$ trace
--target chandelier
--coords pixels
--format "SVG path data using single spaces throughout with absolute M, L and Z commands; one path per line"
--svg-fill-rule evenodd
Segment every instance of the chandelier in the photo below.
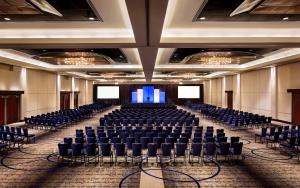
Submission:
M 232 59 L 231 57 L 217 56 L 207 57 L 208 56 L 204 57 L 200 57 L 197 61 L 202 63 L 200 64 L 213 65 L 223 65 L 232 64 Z
M 90 65 L 95 64 L 96 59 L 93 57 L 71 57 L 67 58 L 58 58 L 57 61 L 59 65 Z

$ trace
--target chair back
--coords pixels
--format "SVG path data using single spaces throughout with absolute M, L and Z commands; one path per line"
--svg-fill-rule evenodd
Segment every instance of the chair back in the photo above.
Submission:
M 67 144 L 68 148 L 68 149 L 72 149 L 72 147 L 73 139 L 71 138 L 64 138 L 64 143 Z
M 125 156 L 126 155 L 125 150 L 125 144 L 123 143 L 117 143 L 114 145 L 115 151 L 115 155 L 118 156 Z
M 242 153 L 243 142 L 238 142 L 240 143 L 234 143 L 232 147 L 233 149 L 233 154 L 236 155 L 241 155 Z
M 215 153 L 216 147 L 215 143 L 206 143 L 204 147 L 205 147 L 205 154 L 208 155 L 214 155 Z
M 104 156 L 111 156 L 111 144 L 107 143 L 104 143 L 100 144 L 101 151 L 101 155 Z
M 127 149 L 132 149 L 132 145 L 135 141 L 135 138 L 133 137 L 127 137 L 126 139 L 126 143 Z
M 77 143 L 73 143 L 72 146 L 72 156 L 81 156 L 82 152 L 81 151 L 82 147 L 81 144 Z
M 196 156 L 200 156 L 201 154 L 202 148 L 202 144 L 200 143 L 192 143 L 191 148 L 191 155 Z
M 102 144 L 103 143 L 108 143 L 109 142 L 109 138 L 107 137 L 99 137 L 98 139 L 98 143 Z
M 148 143 L 147 147 L 148 149 L 148 156 L 151 157 L 156 157 L 157 155 L 157 144 L 155 143 Z
M 85 147 L 87 148 L 85 148 L 86 150 L 86 155 L 89 156 L 93 156 L 97 155 L 97 153 L 96 148 L 97 148 L 95 143 L 87 143 Z
M 96 142 L 96 137 L 87 137 L 87 140 L 86 140 L 88 144 L 95 144 Z
M 142 155 L 142 145 L 139 143 L 133 143 L 132 146 L 132 157 L 137 157 Z
M 22 129 L 19 127 L 17 127 L 16 130 L 16 132 L 18 136 L 22 136 Z
M 188 138 L 186 137 L 180 137 L 178 140 L 179 143 L 183 143 L 187 144 L 188 142 Z
M 59 156 L 63 156 L 62 157 L 68 156 L 68 145 L 65 143 L 59 143 L 58 146 L 58 150 Z
M 161 143 L 161 148 L 162 156 L 171 156 L 171 152 L 172 148 L 171 144 L 167 143 L 163 143 L 162 145 Z
M 187 147 L 187 144 L 185 143 L 176 143 L 176 149 L 175 150 L 176 156 L 185 156 L 186 151 Z
M 161 144 L 163 143 L 163 138 L 161 137 L 154 137 L 153 140 L 154 143 L 156 143 L 158 148 L 161 148 Z
M 23 128 L 23 132 L 25 137 L 28 137 L 29 133 L 28 134 L 28 129 L 27 128 Z
M 147 146 L 149 142 L 149 138 L 147 137 L 141 137 L 140 140 L 142 145 L 142 149 L 147 149 Z
M 230 143 L 226 143 L 225 142 L 221 143 L 219 148 L 220 152 L 219 154 L 224 155 L 228 155 L 229 153 Z

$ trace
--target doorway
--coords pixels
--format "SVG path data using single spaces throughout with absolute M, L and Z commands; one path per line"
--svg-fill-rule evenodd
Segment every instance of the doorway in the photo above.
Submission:
M 70 104 L 71 92 L 64 92 L 66 91 L 60 93 L 60 110 L 63 110 L 70 109 Z
M 227 95 L 227 108 L 232 109 L 233 109 L 233 91 L 225 91 Z

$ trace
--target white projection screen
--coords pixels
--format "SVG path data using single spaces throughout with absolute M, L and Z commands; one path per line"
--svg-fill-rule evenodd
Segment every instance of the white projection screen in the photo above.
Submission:
M 200 86 L 178 86 L 178 98 L 181 99 L 199 99 L 200 97 Z
M 97 99 L 119 99 L 119 86 L 97 86 Z

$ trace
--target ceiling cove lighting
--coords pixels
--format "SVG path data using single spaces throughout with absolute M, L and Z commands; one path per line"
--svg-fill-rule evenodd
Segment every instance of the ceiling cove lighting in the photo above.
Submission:
M 11 19 L 7 17 L 5 17 L 4 20 L 6 21 L 10 21 Z
M 93 21 L 94 20 L 96 19 L 93 17 L 89 17 L 88 19 Z
M 200 17 L 200 20 L 206 20 L 206 17 Z

